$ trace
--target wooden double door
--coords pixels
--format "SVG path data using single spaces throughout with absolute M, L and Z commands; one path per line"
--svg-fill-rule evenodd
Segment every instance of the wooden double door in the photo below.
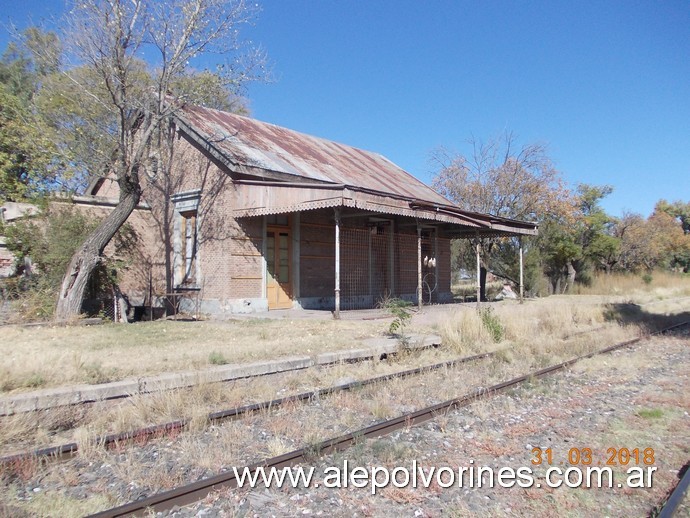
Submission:
M 292 307 L 292 272 L 291 233 L 289 228 L 268 227 L 266 235 L 266 292 L 269 309 L 286 309 Z

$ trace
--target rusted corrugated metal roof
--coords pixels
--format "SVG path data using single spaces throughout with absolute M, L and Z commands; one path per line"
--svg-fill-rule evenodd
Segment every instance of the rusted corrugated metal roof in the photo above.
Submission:
M 432 189 L 381 155 L 249 118 L 211 109 L 188 105 L 182 111 L 181 118 L 198 133 L 200 137 L 230 160 L 246 167 L 260 169 L 271 172 L 287 174 L 314 181 L 328 182 L 363 188 L 413 199 L 443 204 L 452 204 Z

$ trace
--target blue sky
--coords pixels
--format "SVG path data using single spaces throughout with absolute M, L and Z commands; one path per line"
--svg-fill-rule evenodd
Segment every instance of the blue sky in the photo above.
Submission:
M 372 0 L 368 1 L 264 0 L 255 26 L 244 34 L 267 51 L 273 66 L 274 82 L 249 86 L 248 92 L 253 116 L 269 122 L 381 153 L 428 184 L 433 177 L 430 152 L 441 145 L 464 153 L 469 137 L 485 140 L 507 129 L 514 132 L 521 143 L 547 143 L 550 155 L 569 183 L 611 184 L 615 191 L 603 204 L 615 216 L 627 210 L 648 215 L 659 198 L 690 200 L 690 1 L 643 2 L 639 1 L 450 1 Z M 30 16 L 36 21 L 60 11 L 62 2 L 30 0 L 11 2 L 2 0 L 0 22 L 24 25 Z M 2 29 L 0 44 L 6 45 L 6 29 Z

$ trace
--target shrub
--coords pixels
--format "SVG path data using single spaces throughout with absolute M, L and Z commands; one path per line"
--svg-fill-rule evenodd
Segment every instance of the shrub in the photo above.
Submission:
M 209 355 L 209 356 L 208 360 L 210 364 L 215 365 L 224 365 L 230 362 L 225 358 L 223 354 L 217 351 L 212 351 Z
M 75 251 L 98 224 L 91 216 L 68 203 L 53 203 L 43 200 L 38 203 L 41 212 L 35 217 L 22 219 L 12 224 L 6 224 L 1 230 L 7 238 L 7 247 L 16 255 L 17 275 L 13 280 L 6 280 L 1 287 L 3 297 L 14 301 L 13 308 L 17 317 L 22 320 L 48 319 L 52 316 L 57 298 L 57 294 L 68 264 Z M 109 260 L 106 258 L 91 276 L 88 291 L 95 294 L 111 287 L 117 280 L 117 271 L 125 265 L 120 261 Z M 115 243 L 118 253 L 128 253 L 137 245 L 137 235 L 129 225 L 124 225 L 115 236 Z M 32 271 L 26 271 L 25 258 L 31 258 Z
M 637 413 L 638 416 L 644 419 L 657 419 L 663 417 L 663 411 L 657 408 L 655 409 L 640 409 Z
M 492 307 L 486 307 L 480 311 L 480 315 L 483 326 L 488 332 L 494 342 L 497 343 L 503 339 L 505 334 L 505 329 L 500 320 L 494 313 Z
M 403 342 L 405 338 L 404 330 L 406 326 L 411 318 L 410 307 L 412 306 L 412 302 L 397 298 L 387 298 L 379 303 L 379 307 L 385 308 L 395 317 L 389 327 L 389 333 L 392 335 L 398 335 Z

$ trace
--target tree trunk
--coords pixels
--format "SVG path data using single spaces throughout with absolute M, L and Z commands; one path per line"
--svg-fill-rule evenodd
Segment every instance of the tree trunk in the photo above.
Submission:
M 176 308 L 172 301 L 168 298 L 168 294 L 174 293 L 174 264 L 173 257 L 174 253 L 173 246 L 173 219 L 172 208 L 170 205 L 170 196 L 172 193 L 172 188 L 169 187 L 166 191 L 165 198 L 163 216 L 163 239 L 165 251 L 165 295 L 163 299 L 167 315 L 174 313 Z
M 118 182 L 120 186 L 120 194 L 119 203 L 86 239 L 73 256 L 63 279 L 58 298 L 55 315 L 56 320 L 61 321 L 77 317 L 81 311 L 85 290 L 91 274 L 101 260 L 102 252 L 116 233 L 126 221 L 139 202 L 141 194 L 141 189 L 137 180 L 123 180 Z
M 568 278 L 568 284 L 567 288 L 569 292 L 574 286 L 575 281 L 577 272 L 571 261 L 570 260 L 567 264 Z

